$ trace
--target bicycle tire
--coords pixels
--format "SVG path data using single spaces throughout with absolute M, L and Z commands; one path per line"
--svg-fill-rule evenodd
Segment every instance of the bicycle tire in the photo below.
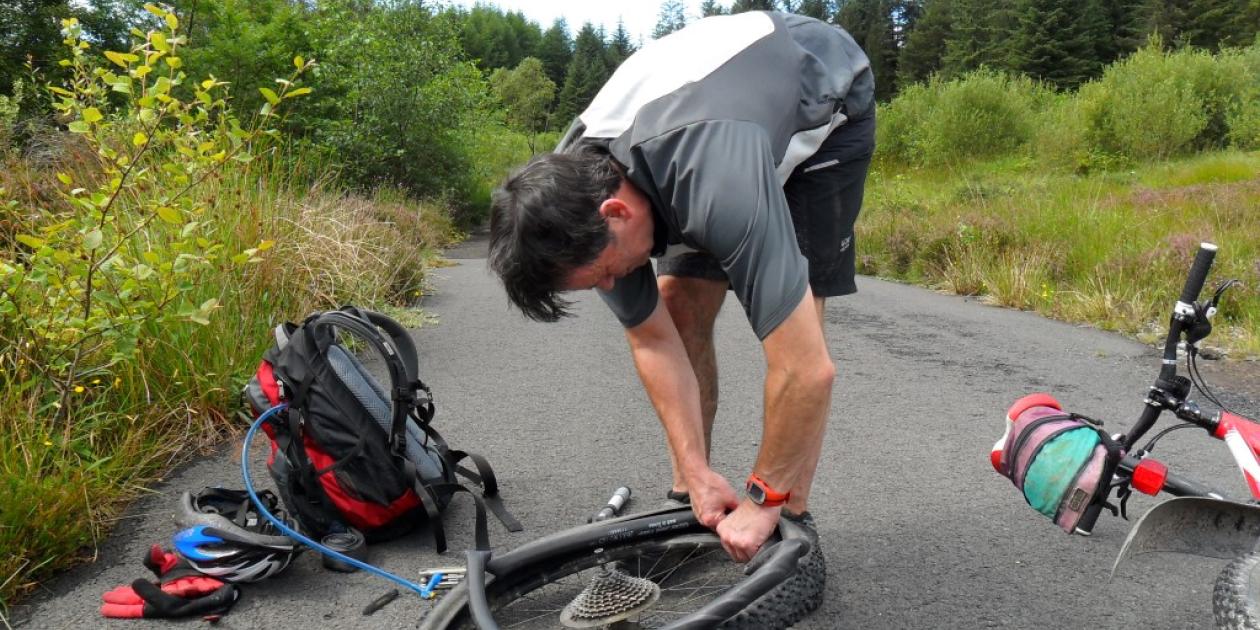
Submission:
M 1223 630 L 1260 630 L 1260 560 L 1260 552 L 1254 552 L 1240 556 L 1228 564 L 1221 572 L 1215 582 L 1213 590 L 1213 614 L 1216 627 Z
M 768 563 L 747 575 L 727 557 L 717 537 L 694 521 L 688 508 L 640 514 L 568 530 L 533 542 L 495 559 L 490 565 L 501 569 L 485 582 L 486 597 L 496 622 L 503 628 L 550 630 L 564 627 L 559 620 L 561 605 L 571 601 L 598 568 L 613 563 L 630 575 L 648 577 L 662 586 L 661 598 L 652 608 L 631 619 L 636 628 L 667 628 L 693 612 L 686 607 L 723 609 L 721 616 L 705 622 L 693 622 L 685 627 L 720 628 L 724 630 L 770 630 L 789 627 L 821 605 L 825 580 L 825 562 L 812 531 L 784 519 L 770 542 L 786 540 L 800 541 L 808 547 L 795 561 L 795 571 L 782 575 L 768 575 Z M 423 620 L 422 627 L 431 630 L 463 630 L 477 628 L 470 605 L 467 580 L 448 593 Z M 678 524 L 638 538 L 606 541 L 611 532 L 628 529 L 653 519 L 672 518 L 680 519 Z M 745 600 L 741 595 L 754 580 L 773 580 L 770 590 Z M 730 579 L 735 574 L 736 583 L 713 585 L 713 579 Z M 554 552 L 557 541 L 565 541 L 567 551 Z M 683 559 L 675 564 L 660 565 L 668 557 Z

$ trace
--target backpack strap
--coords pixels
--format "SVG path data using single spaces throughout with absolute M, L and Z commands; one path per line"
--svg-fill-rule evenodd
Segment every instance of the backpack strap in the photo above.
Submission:
M 417 390 L 424 392 L 425 396 L 416 398 L 415 408 L 417 415 L 426 422 L 432 420 L 435 414 L 435 409 L 431 390 L 419 376 L 418 353 L 410 333 L 400 324 L 396 320 L 377 312 L 365 309 L 358 309 L 366 319 L 389 335 L 406 370 L 407 378 L 406 382 Z
M 427 519 L 434 541 L 435 550 L 440 554 L 445 552 L 447 548 L 446 539 L 437 499 L 430 486 L 421 479 L 415 463 L 405 456 L 402 460 L 405 473 L 410 480 L 413 490 L 418 497 L 426 513 Z M 478 525 L 479 531 L 487 529 L 484 520 L 484 508 L 479 506 Z M 488 533 L 486 535 L 488 541 Z
M 423 396 L 423 403 L 418 403 L 416 393 L 423 385 L 408 378 L 407 367 L 395 346 L 383 338 L 371 322 L 345 311 L 329 311 L 319 315 L 309 325 L 314 329 L 334 326 L 351 332 L 368 342 L 386 362 L 391 381 L 390 394 L 392 406 L 392 416 L 389 441 L 392 454 L 405 460 L 406 438 L 406 420 L 413 406 L 432 406 L 428 396 Z M 327 348 L 319 348 L 322 354 Z M 410 346 L 414 354 L 414 343 Z
M 506 528 L 511 532 L 523 531 L 523 527 L 520 523 L 506 508 L 498 492 L 497 481 L 492 468 L 486 459 L 478 454 L 457 450 L 451 452 L 452 460 L 456 462 L 466 457 L 472 461 L 479 474 L 472 474 L 461 466 L 454 467 L 460 474 L 482 485 L 483 490 L 481 498 Z
M 399 357 L 402 361 L 406 370 L 408 380 L 418 380 L 418 353 L 411 336 L 402 325 L 393 319 L 377 312 L 365 309 L 358 309 L 364 318 L 388 334 L 398 352 Z
M 446 442 L 438 432 L 428 423 L 422 421 L 419 426 L 436 445 L 448 468 L 482 487 L 482 493 L 478 498 L 485 503 L 509 532 L 523 531 L 523 527 L 515 517 L 507 510 L 498 491 L 497 478 L 489 462 L 481 455 L 461 450 L 453 450 L 448 447 Z M 469 459 L 478 471 L 474 473 L 458 463 L 465 458 Z M 472 492 L 461 484 L 437 484 L 445 486 L 454 485 Z

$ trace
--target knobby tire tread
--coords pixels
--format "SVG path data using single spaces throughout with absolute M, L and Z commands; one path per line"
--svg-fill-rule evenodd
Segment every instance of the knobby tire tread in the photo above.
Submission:
M 825 592 L 826 564 L 817 539 L 812 539 L 810 552 L 799 562 L 797 573 L 753 602 L 745 609 L 719 626 L 719 630 L 759 630 L 788 628 L 802 620 L 821 605 Z
M 1257 598 L 1260 593 L 1260 552 L 1253 552 L 1239 557 L 1228 564 L 1220 573 L 1213 588 L 1213 611 L 1216 627 L 1223 630 L 1260 630 L 1260 603 Z

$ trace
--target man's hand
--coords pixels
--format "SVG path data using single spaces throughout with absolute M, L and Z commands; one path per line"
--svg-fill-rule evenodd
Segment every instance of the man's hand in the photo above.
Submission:
M 748 499 L 739 504 L 736 510 L 728 515 L 717 525 L 716 530 L 726 551 L 736 562 L 745 563 L 751 559 L 767 540 L 779 522 L 781 507 L 764 507 L 756 504 Z
M 728 512 L 738 507 L 739 499 L 727 479 L 707 468 L 704 473 L 688 477 L 688 491 L 693 512 L 701 524 L 711 529 L 716 529 L 721 521 L 726 517 Z

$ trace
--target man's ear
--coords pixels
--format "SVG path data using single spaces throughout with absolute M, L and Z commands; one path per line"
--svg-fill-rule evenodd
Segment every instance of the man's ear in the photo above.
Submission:
M 619 219 L 623 221 L 628 219 L 631 210 L 628 204 L 624 201 L 615 196 L 607 199 L 602 202 L 599 208 L 599 213 L 607 220 Z

